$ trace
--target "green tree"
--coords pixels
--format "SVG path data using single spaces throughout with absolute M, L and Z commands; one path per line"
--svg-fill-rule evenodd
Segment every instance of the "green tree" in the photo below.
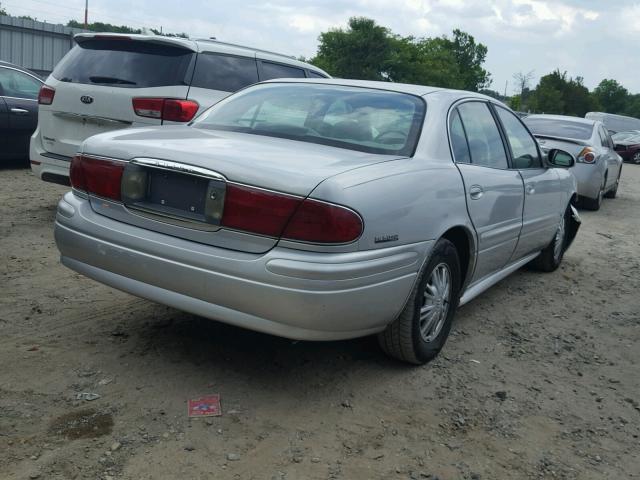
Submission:
M 376 24 L 374 20 L 361 17 L 354 17 L 349 20 L 347 29 L 334 29 L 321 33 L 319 39 L 319 47 L 316 56 L 312 59 L 312 63 L 328 72 L 333 76 L 347 78 L 373 80 L 387 80 L 389 76 L 388 68 L 392 59 L 392 51 L 394 38 L 388 29 Z
M 459 30 L 454 30 L 452 39 L 448 37 L 426 38 L 404 37 L 394 34 L 387 28 L 379 25 L 373 20 L 361 17 L 354 17 L 349 20 L 347 29 L 334 29 L 320 34 L 318 52 L 311 62 L 336 77 L 401 82 L 473 90 L 477 91 L 490 85 L 490 75 L 482 66 L 486 57 L 487 49 L 484 45 L 476 43 L 472 36 Z
M 452 40 L 444 36 L 440 39 L 452 51 L 457 64 L 463 85 L 462 89 L 476 91 L 490 86 L 492 82 L 489 72 L 482 68 L 484 62 L 488 51 L 487 47 L 480 43 L 476 43 L 473 36 L 458 29 L 454 29 Z
M 6 15 L 4 16 L 8 15 L 7 11 L 3 8 L 1 2 L 0 4 L 0 15 Z
M 595 99 L 584 85 L 582 77 L 571 78 L 566 75 L 568 74 L 557 69 L 555 71 L 542 77 L 538 85 L 532 94 L 529 101 L 531 107 L 536 111 L 540 112 L 562 114 L 582 117 L 589 111 L 597 110 L 597 104 Z
M 605 112 L 610 113 L 623 113 L 627 106 L 627 101 L 630 93 L 619 83 L 615 80 L 611 79 L 603 79 L 600 83 L 594 90 L 593 94 Z
M 123 25 L 119 26 L 107 23 L 97 22 L 87 24 L 87 30 L 99 32 L 124 33 L 133 34 L 138 34 L 142 33 L 142 29 L 137 29 Z M 84 29 L 84 23 L 79 22 L 75 20 L 70 20 L 67 24 L 68 27 Z
M 640 94 L 633 95 L 629 95 L 626 108 L 624 112 L 625 114 L 633 117 L 640 118 Z

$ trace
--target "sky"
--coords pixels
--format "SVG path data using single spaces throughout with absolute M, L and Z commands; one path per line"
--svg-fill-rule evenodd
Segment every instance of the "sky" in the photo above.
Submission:
M 306 0 L 135 0 L 89 0 L 89 21 L 122 24 L 138 28 L 162 28 L 166 32 L 184 32 L 193 38 L 215 36 L 218 40 L 247 45 L 292 55 L 310 57 L 316 53 L 319 34 L 327 29 L 345 27 L 351 16 L 365 16 L 401 35 L 428 37 L 450 34 L 455 27 L 471 34 L 489 48 L 485 67 L 493 75 L 492 89 L 512 95 L 516 89 L 513 74 L 533 72 L 532 88 L 540 77 L 558 68 L 572 77 L 582 76 L 587 87 L 592 90 L 603 78 L 615 78 L 633 93 L 640 93 L 640 0 Z M 12 15 L 26 15 L 54 23 L 65 23 L 72 18 L 81 21 L 84 15 L 84 0 L 0 0 L 0 4 Z

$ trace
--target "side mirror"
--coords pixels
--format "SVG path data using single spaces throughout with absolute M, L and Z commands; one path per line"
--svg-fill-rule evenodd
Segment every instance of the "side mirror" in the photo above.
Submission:
M 571 154 L 563 150 L 557 149 L 550 149 L 547 155 L 547 159 L 549 164 L 555 167 L 564 168 L 570 168 L 574 166 L 576 162 L 575 157 Z

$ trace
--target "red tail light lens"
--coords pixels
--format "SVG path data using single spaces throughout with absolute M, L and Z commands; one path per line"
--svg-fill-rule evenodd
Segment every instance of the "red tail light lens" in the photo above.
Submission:
M 55 94 L 55 89 L 44 84 L 39 91 L 38 100 L 38 104 L 43 105 L 51 105 L 53 102 Z
M 361 234 L 363 230 L 363 223 L 361 217 L 355 212 L 347 208 L 311 199 L 306 199 L 297 210 L 284 231 L 282 237 L 288 239 L 316 243 L 347 243 L 356 240 Z
M 144 98 L 134 98 L 132 101 L 134 111 L 138 116 L 178 122 L 187 122 L 193 119 L 199 107 L 198 103 L 190 100 L 169 99 L 159 98 Z
M 197 102 L 186 100 L 165 99 L 164 104 L 163 112 L 162 116 L 163 120 L 179 122 L 188 122 L 192 120 L 198 110 L 199 106 Z
M 125 166 L 124 162 L 115 161 L 104 159 L 97 159 L 82 155 L 76 155 L 72 161 L 70 171 L 70 179 L 72 187 L 102 197 L 118 201 L 121 201 L 121 183 L 122 175 Z
M 234 184 L 227 184 L 224 210 L 221 224 L 226 227 L 269 236 L 280 237 L 291 216 L 302 200 L 301 198 Z

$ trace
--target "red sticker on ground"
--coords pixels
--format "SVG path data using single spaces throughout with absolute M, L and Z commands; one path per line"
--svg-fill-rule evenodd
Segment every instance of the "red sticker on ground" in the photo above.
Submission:
M 214 416 L 221 416 L 220 395 L 218 394 L 214 394 L 188 400 L 188 417 Z

